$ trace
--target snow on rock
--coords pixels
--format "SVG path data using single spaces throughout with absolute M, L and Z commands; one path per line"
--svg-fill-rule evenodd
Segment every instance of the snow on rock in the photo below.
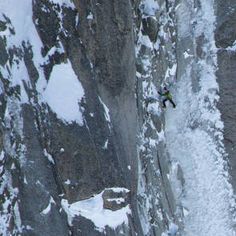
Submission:
M 165 133 L 167 145 L 171 160 L 174 165 L 171 175 L 176 173 L 178 164 L 181 166 L 184 178 L 184 187 L 182 193 L 181 184 L 179 181 L 172 182 L 175 192 L 175 197 L 180 199 L 184 212 L 184 231 L 181 235 L 186 236 L 207 235 L 211 236 L 215 235 L 234 236 L 233 223 L 233 216 L 230 212 L 234 206 L 234 199 L 232 195 L 232 187 L 228 181 L 228 174 L 226 164 L 224 160 L 225 155 L 222 130 L 223 126 L 220 116 L 220 113 L 216 106 L 219 99 L 218 92 L 218 85 L 216 81 L 215 70 L 217 63 L 215 55 L 216 51 L 214 39 L 214 29 L 215 21 L 213 5 L 214 1 L 210 0 L 208 1 L 200 0 L 201 4 L 205 6 L 196 14 L 196 26 L 194 32 L 194 37 L 199 37 L 203 32 L 207 39 L 202 46 L 207 56 L 198 60 L 199 92 L 193 92 L 192 75 L 192 69 L 194 61 L 189 57 L 188 62 L 185 66 L 185 71 L 178 80 L 174 97 L 177 103 L 177 109 L 167 109 L 166 114 Z M 179 36 L 184 38 L 189 34 L 187 21 L 192 13 L 187 4 L 184 4 L 178 7 L 179 15 L 182 20 L 178 20 Z
M 107 149 L 108 147 L 108 140 L 107 138 L 104 144 L 103 149 Z
M 231 45 L 233 46 L 228 46 L 226 49 L 226 50 L 231 51 L 236 51 L 236 39 L 233 44 Z
M 154 16 L 159 8 L 158 2 L 154 0 L 143 0 L 141 5 L 141 9 L 142 7 L 143 9 L 144 14 L 152 16 Z
M 100 193 L 88 199 L 79 201 L 71 204 L 68 203 L 68 200 L 62 199 L 61 203 L 63 208 L 67 214 L 68 220 L 69 225 L 72 225 L 73 218 L 80 215 L 92 221 L 95 225 L 99 231 L 103 232 L 106 226 L 114 229 L 123 223 L 128 224 L 128 214 L 131 214 L 130 206 L 128 205 L 118 210 L 112 211 L 113 210 L 104 209 L 104 204 L 102 196 L 105 190 Z M 120 192 L 129 192 L 129 190 L 124 188 L 110 188 L 115 192 L 119 193 Z M 124 201 L 120 197 L 117 201 L 121 203 Z
M 43 46 L 33 22 L 32 7 L 32 1 L 22 0 L 21 3 L 14 7 L 16 3 L 15 0 L 0 0 L 0 20 L 5 21 L 4 15 L 10 20 L 5 23 L 7 27 L 5 30 L 0 32 L 0 36 L 4 37 L 6 40 L 6 49 L 9 50 L 11 49 L 18 50 L 18 52 L 23 52 L 24 50 L 22 45 L 25 44 L 25 47 L 31 47 L 33 58 L 32 58 L 37 69 L 39 74 L 40 80 L 44 78 L 43 68 L 40 66 L 43 62 L 43 59 L 41 55 L 41 49 Z M 4 78 L 8 78 L 10 82 L 10 86 L 20 85 L 20 96 L 21 104 L 25 103 L 29 103 L 29 99 L 24 87 L 23 81 L 30 87 L 29 75 L 22 57 L 18 55 L 14 55 L 13 61 L 10 65 L 8 61 L 7 65 L 1 67 L 1 72 Z M 9 68 L 11 69 L 9 72 Z
M 87 17 L 88 20 L 93 20 L 94 18 L 93 13 L 92 15 L 91 11 Z
M 102 105 L 103 105 L 105 112 L 104 114 L 106 119 L 110 124 L 111 122 L 111 121 L 109 109 L 106 105 L 99 96 L 99 100 Z
M 48 160 L 50 162 L 53 164 L 55 164 L 53 157 L 48 153 L 46 149 L 44 149 L 44 155 Z
M 70 62 L 63 64 L 55 65 L 51 73 L 49 81 L 43 95 L 45 102 L 51 107 L 52 111 L 56 113 L 57 117 L 67 123 L 77 122 L 79 125 L 83 125 L 83 118 L 81 109 L 79 103 L 84 95 L 84 90 L 73 70 Z
M 72 182 L 68 179 L 64 182 L 66 185 L 70 185 L 71 183 Z
M 21 220 L 20 215 L 18 204 L 18 201 L 16 201 L 17 193 L 18 195 L 19 189 L 17 188 L 13 188 L 12 183 L 12 179 L 9 172 L 7 170 L 6 173 L 1 177 L 0 194 L 2 196 L 4 196 L 4 199 L 1 198 L 0 205 L 1 203 L 0 220 L 0 235 L 5 236 L 11 235 L 9 233 L 9 225 L 11 225 L 12 217 L 13 215 L 15 222 L 17 231 L 20 233 L 22 232 Z M 8 189 L 8 195 L 4 194 L 4 189 Z M 13 202 L 15 202 L 14 204 L 13 206 Z
M 2 149 L 0 156 L 0 161 L 3 161 L 5 157 L 5 153 Z
M 45 61 L 49 61 L 50 56 L 55 55 L 53 54 L 58 53 L 62 54 L 65 53 L 64 48 L 61 42 L 59 42 L 57 47 L 55 46 L 54 46 L 50 49 L 45 57 Z
M 74 9 L 75 7 L 72 1 L 70 0 L 50 0 L 51 2 L 55 4 L 60 4 L 58 5 L 63 6 Z
M 189 58 L 190 57 L 194 55 L 190 55 L 186 50 L 183 54 L 185 59 Z
M 14 211 L 14 218 L 16 226 L 19 232 L 22 232 L 22 224 L 20 215 L 19 206 L 18 202 L 16 200 L 16 203 L 15 203 L 13 211 Z
M 163 235 L 160 236 L 176 236 L 178 232 L 178 228 L 179 229 L 177 225 L 173 223 L 170 223 L 169 228 L 167 232 L 161 234 Z
M 15 34 L 13 34 L 8 30 L 4 31 L 3 34 L 7 37 L 7 41 L 8 47 L 17 46 L 21 46 L 22 41 L 28 42 L 26 41 L 37 43 L 33 45 L 33 49 L 35 46 L 42 45 L 32 20 L 32 5 L 31 1 L 26 0 L 22 0 L 21 2 L 22 3 L 17 5 L 17 7 L 12 7 L 15 6 L 16 2 L 15 0 L 1 0 L 0 3 L 0 18 L 3 12 L 10 20 L 11 22 L 11 28 L 13 27 Z M 40 56 L 40 51 L 39 54 Z
M 56 204 L 53 198 L 51 196 L 49 202 L 49 203 L 47 207 L 42 211 L 41 210 L 41 214 L 45 215 L 49 213 L 51 209 L 51 205 L 54 204 Z

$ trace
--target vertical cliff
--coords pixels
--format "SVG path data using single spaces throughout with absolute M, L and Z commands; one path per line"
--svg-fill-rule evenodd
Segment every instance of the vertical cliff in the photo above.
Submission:
M 231 178 L 231 182 L 235 191 L 235 178 L 236 178 L 234 169 L 236 164 L 234 159 L 235 153 L 235 148 L 234 148 L 236 140 L 235 133 L 235 91 L 235 41 L 236 37 L 234 27 L 235 29 L 235 21 L 236 15 L 235 6 L 236 8 L 235 2 L 229 1 L 226 3 L 221 1 L 217 1 L 217 23 L 215 39 L 216 37 L 216 44 L 218 51 L 217 53 L 218 63 L 217 80 L 219 84 L 219 93 L 220 97 L 219 108 L 222 114 L 222 118 L 224 122 L 224 141 L 228 156 L 227 158 L 229 162 Z
M 231 185 L 235 188 L 234 159 L 234 82 L 233 78 L 235 41 L 234 23 L 235 11 L 234 4 L 221 1 L 191 0 L 186 1 L 160 0 L 89 0 L 22 0 L 20 4 L 14 0 L 1 0 L 0 5 L 0 229 L 0 235 L 51 235 L 100 236 L 104 235 L 173 236 L 234 235 L 233 224 L 235 204 Z M 158 93 L 165 85 L 169 88 L 177 105 L 175 110 L 167 103 L 167 109 L 162 109 L 162 98 Z

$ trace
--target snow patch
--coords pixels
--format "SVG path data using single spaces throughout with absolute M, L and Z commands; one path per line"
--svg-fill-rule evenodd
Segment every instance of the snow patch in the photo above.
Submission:
M 108 107 L 106 105 L 99 96 L 99 100 L 102 105 L 103 105 L 105 111 L 105 115 L 104 113 L 106 119 L 110 124 L 111 122 L 111 120 Z
M 194 55 L 190 55 L 186 50 L 183 54 L 185 59 L 186 59 L 193 56 Z
M 64 48 L 61 42 L 59 42 L 57 47 L 55 46 L 54 46 L 50 49 L 45 57 L 45 60 L 48 61 L 49 61 L 50 56 L 54 55 L 56 53 L 62 54 L 65 53 Z
M 70 204 L 69 205 L 68 200 L 64 199 L 62 199 L 61 204 L 66 213 L 67 213 L 69 226 L 70 225 L 72 225 L 73 219 L 75 216 L 79 216 L 80 215 L 92 221 L 100 232 L 104 231 L 106 226 L 107 226 L 114 229 L 120 225 L 124 224 L 122 223 L 128 224 L 128 215 L 132 213 L 131 212 L 129 205 L 126 206 L 121 209 L 114 211 L 106 209 L 103 208 L 103 200 L 102 195 L 104 191 L 103 191 L 99 194 L 95 195 L 95 196 L 85 200 L 80 201 Z M 120 192 L 122 191 L 129 192 L 129 190 L 124 188 L 110 188 L 115 192 Z M 117 201 L 121 202 L 121 199 L 117 199 Z
M 0 156 L 0 161 L 3 161 L 5 157 L 5 153 L 2 149 Z
M 103 149 L 107 149 L 108 147 L 108 138 L 105 142 L 104 147 L 103 145 Z
M 84 91 L 82 86 L 73 70 L 70 62 L 65 64 L 55 65 L 51 73 L 49 81 L 43 95 L 45 102 L 51 107 L 52 111 L 56 113 L 57 117 L 67 123 L 77 122 L 79 125 L 83 125 L 83 118 L 81 110 L 79 103 L 84 95 Z
M 48 161 L 52 163 L 53 164 L 55 164 L 53 157 L 48 153 L 46 149 L 44 149 L 44 156 L 47 157 Z
M 50 196 L 50 198 L 48 206 L 42 211 L 41 211 L 40 215 L 41 214 L 45 215 L 49 213 L 51 209 L 51 205 L 54 204 L 56 204 L 53 198 Z
M 15 223 L 17 228 L 20 233 L 22 232 L 22 224 L 20 216 L 19 206 L 17 200 L 14 206 L 14 214 L 15 218 L 14 216 Z
M 70 185 L 71 183 L 72 182 L 68 179 L 64 182 L 66 185 Z
M 93 13 L 92 15 L 91 11 L 87 17 L 88 20 L 93 20 L 94 18 Z
M 55 4 L 59 4 L 60 6 L 64 6 L 70 8 L 75 9 L 75 7 L 72 1 L 70 0 L 50 0 L 51 2 Z
M 24 176 L 24 184 L 28 184 L 28 182 L 26 176 Z
M 226 49 L 226 50 L 231 51 L 236 51 L 236 39 L 233 44 L 231 45 L 233 46 L 228 46 Z
M 34 42 L 33 48 L 42 45 L 32 20 L 33 19 L 32 12 L 32 3 L 27 0 L 21 0 L 21 3 L 16 6 L 16 1 L 14 0 L 1 0 L 0 3 L 0 14 L 2 13 L 6 15 L 11 21 L 11 24 L 14 29 L 15 33 L 16 34 L 12 34 L 9 30 L 5 30 L 2 34 L 7 37 L 7 42 L 8 48 L 10 47 L 17 46 L 21 47 L 22 40 L 23 41 L 28 42 Z
M 226 154 L 225 153 L 223 142 L 223 125 L 221 120 L 220 113 L 216 106 L 219 99 L 218 92 L 219 88 L 216 81 L 215 70 L 217 63 L 216 55 L 217 51 L 214 39 L 215 21 L 213 0 L 206 1 L 200 0 L 203 7 L 196 12 L 196 26 L 190 30 L 189 25 L 189 19 L 193 19 L 193 8 L 191 11 L 191 5 L 186 2 L 182 4 L 178 7 L 178 30 L 180 38 L 185 38 L 192 31 L 192 36 L 195 38 L 204 33 L 206 39 L 202 47 L 206 53 L 205 58 L 198 58 L 197 71 L 199 78 L 199 92 L 193 92 L 192 86 L 192 69 L 195 62 L 195 58 L 190 57 L 186 60 L 185 71 L 178 80 L 176 87 L 177 110 L 168 109 L 165 114 L 165 133 L 168 151 L 173 165 L 170 177 L 176 175 L 177 169 L 176 163 L 180 163 L 185 182 L 182 196 L 181 182 L 177 181 L 173 181 L 175 197 L 180 200 L 183 207 L 184 219 L 184 231 L 181 235 L 185 236 L 206 235 L 216 235 L 233 236 L 235 233 L 232 226 L 234 218 L 231 212 L 235 200 L 232 194 L 232 187 L 228 181 L 228 177 L 227 166 L 224 160 Z
M 157 1 L 153 0 L 143 0 L 141 4 L 141 7 L 140 7 L 143 11 L 144 14 L 151 16 L 155 16 L 156 12 L 159 10 L 159 6 Z

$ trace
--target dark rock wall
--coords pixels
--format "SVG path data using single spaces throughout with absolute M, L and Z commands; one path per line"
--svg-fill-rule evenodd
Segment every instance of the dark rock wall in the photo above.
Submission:
M 53 156 L 55 163 L 53 169 L 58 188 L 65 198 L 72 202 L 88 198 L 108 187 L 125 187 L 132 189 L 130 174 L 127 166 L 136 155 L 135 149 L 136 117 L 134 94 L 134 58 L 132 34 L 132 20 L 127 24 L 126 20 L 131 12 L 131 5 L 123 4 L 116 4 L 110 1 L 105 1 L 98 4 L 87 1 L 75 2 L 78 11 L 66 7 L 62 8 L 47 1 L 34 1 L 34 20 L 38 22 L 37 29 L 44 46 L 46 52 L 61 40 L 67 56 L 85 91 L 85 96 L 81 104 L 84 110 L 84 126 L 80 128 L 77 124 L 66 125 L 59 121 L 51 111 L 45 113 L 39 124 L 41 131 L 45 133 L 43 140 L 46 149 Z M 88 227 L 77 225 L 77 229 L 73 228 L 73 233 L 80 231 L 82 235 L 94 235 L 88 231 L 89 226 L 93 232 L 93 224 L 89 223 Z M 111 124 L 106 120 L 105 113 L 101 100 L 110 108 Z M 59 11 L 63 16 L 63 31 L 59 29 Z M 93 21 L 86 19 L 90 11 L 95 16 Z M 68 185 L 63 184 L 68 178 L 72 182 Z M 102 148 L 108 139 L 108 149 Z M 42 11 L 43 7 L 48 9 L 47 15 Z M 75 24 L 77 13 L 79 17 L 78 25 Z M 122 11 L 122 15 L 116 13 Z M 93 113 L 93 118 L 89 115 Z M 48 21 L 53 23 L 49 25 Z
M 236 25 L 236 5 L 235 1 L 226 1 L 217 0 L 216 2 L 217 24 L 215 34 L 216 45 L 218 49 L 218 61 L 217 80 L 219 84 L 219 93 L 220 97 L 219 106 L 224 124 L 224 141 L 226 149 L 228 156 L 226 157 L 230 166 L 230 170 L 231 182 L 235 192 L 236 190 L 236 174 L 235 170 L 236 166 L 236 161 L 235 159 L 236 151 L 235 147 L 236 143 L 236 96 L 235 92 L 236 86 L 236 50 L 234 46 L 236 41 L 236 33 L 235 29 Z
M 7 232 L 22 232 L 22 235 L 69 235 L 70 231 L 74 235 L 131 235 L 142 235 L 136 204 L 137 180 L 137 151 L 136 147 L 137 121 L 137 110 L 135 98 L 135 61 L 132 12 L 131 2 L 123 1 L 116 2 L 110 1 L 75 1 L 76 9 L 56 4 L 46 0 L 34 0 L 33 5 L 33 20 L 43 45 L 41 53 L 44 58 L 52 48 L 62 43 L 64 49 L 63 53 L 55 51 L 42 66 L 45 78 L 49 80 L 53 66 L 69 60 L 85 91 L 85 95 L 80 105 L 83 110 L 83 127 L 75 123 L 66 124 L 58 119 L 48 106 L 39 102 L 36 84 L 39 79 L 39 73 L 33 59 L 33 53 L 31 42 L 22 42 L 22 47 L 7 51 L 3 41 L 0 45 L 3 49 L 1 54 L 2 64 L 6 65 L 14 57 L 18 57 L 18 61 L 24 61 L 31 84 L 24 83 L 25 90 L 30 102 L 21 106 L 19 100 L 22 90 L 18 87 L 9 87 L 7 78 L 1 75 L 4 90 L 1 96 L 2 102 L 1 109 L 3 114 L 1 131 L 6 136 L 1 148 L 6 151 L 2 163 L 4 167 L 4 175 L 9 184 L 2 185 L 1 195 L 3 203 L 8 200 L 5 195 L 9 194 L 8 219 L 9 228 Z M 76 218 L 72 226 L 68 226 L 66 214 L 61 210 L 61 197 L 66 198 L 70 203 L 89 198 L 109 187 L 125 187 L 131 190 L 131 197 L 128 202 L 133 209 L 129 227 L 122 225 L 115 230 L 106 227 L 104 233 L 98 232 L 92 222 L 81 217 Z M 106 117 L 104 103 L 109 108 L 110 120 Z M 46 214 L 41 213 L 51 203 L 50 213 Z M 18 224 L 14 221 L 16 214 L 20 215 Z M 94 19 L 86 19 L 89 13 L 93 14 Z M 13 188 L 18 188 L 18 194 L 14 194 Z M 10 108 L 13 109 L 8 116 L 6 114 Z M 17 205 L 19 212 L 13 212 Z M 50 154 L 51 162 L 46 158 Z M 70 184 L 65 184 L 66 180 L 70 180 Z M 132 165 L 132 171 L 127 167 Z M 107 141 L 107 148 L 103 147 Z M 12 169 L 12 162 L 16 167 Z M 18 153 L 13 152 L 15 147 Z M 16 120 L 20 125 L 15 124 Z

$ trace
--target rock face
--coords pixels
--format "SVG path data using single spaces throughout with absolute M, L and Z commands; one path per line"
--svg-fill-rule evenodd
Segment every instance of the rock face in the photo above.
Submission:
M 235 123 L 236 113 L 235 93 L 236 85 L 236 79 L 235 75 L 236 71 L 235 60 L 236 60 L 235 43 L 236 37 L 235 33 L 236 5 L 235 1 L 229 1 L 226 3 L 219 0 L 217 3 L 217 26 L 215 36 L 216 41 L 216 45 L 218 49 L 218 70 L 217 75 L 219 86 L 219 93 L 220 97 L 219 108 L 221 112 L 224 123 L 224 141 L 226 149 L 228 156 L 225 158 L 228 160 L 230 168 L 231 182 L 234 188 L 234 191 L 236 191 L 236 175 L 235 171 L 236 165 L 235 157 L 236 129 Z M 226 15 L 225 12 L 230 12 Z
M 123 190 L 117 192 L 112 189 L 105 189 L 102 195 L 103 201 L 103 207 L 104 209 L 108 209 L 114 211 L 121 209 L 126 206 L 130 203 L 130 199 L 129 192 Z
M 0 7 L 5 12 L 0 12 L 0 179 L 0 235 L 99 236 L 105 235 L 114 236 L 151 236 L 180 235 L 177 230 L 182 228 L 183 210 L 174 196 L 169 177 L 171 163 L 166 145 L 164 131 L 165 123 L 163 111 L 157 98 L 157 90 L 164 84 L 171 86 L 184 71 L 185 61 L 183 54 L 187 49 L 193 50 L 193 41 L 190 36 L 179 41 L 177 23 L 182 20 L 176 12 L 179 5 L 173 1 L 161 0 L 154 1 L 106 0 L 89 1 L 85 0 L 33 0 L 31 5 L 28 0 L 22 0 L 22 4 L 15 12 L 14 0 L 1 0 Z M 235 52 L 227 48 L 233 46 L 235 39 L 234 21 L 235 11 L 230 15 L 224 15 L 226 4 L 219 0 L 217 4 L 218 24 L 216 31 L 216 41 L 218 49 L 220 96 L 222 100 L 219 105 L 225 122 L 225 143 L 229 156 L 230 165 L 234 168 L 236 163 L 233 159 L 236 139 L 234 128 L 235 108 L 234 97 L 234 64 Z M 200 45 L 204 42 L 204 35 L 200 35 L 196 40 L 196 52 L 198 59 L 206 56 Z M 179 164 L 175 176 L 184 187 L 184 175 Z M 77 92 L 82 94 L 72 108 L 67 99 L 77 96 Z M 193 89 L 198 90 L 197 74 L 192 69 Z M 232 180 L 234 184 L 236 176 L 232 170 Z M 198 1 L 194 1 L 194 8 L 199 8 Z M 68 83 L 72 83 L 70 90 L 66 90 Z M 116 217 L 118 224 L 113 222 L 111 217 Z M 73 119 L 66 120 L 71 113 Z M 228 5 L 234 7 L 233 1 Z M 55 104 L 54 96 L 58 98 Z

